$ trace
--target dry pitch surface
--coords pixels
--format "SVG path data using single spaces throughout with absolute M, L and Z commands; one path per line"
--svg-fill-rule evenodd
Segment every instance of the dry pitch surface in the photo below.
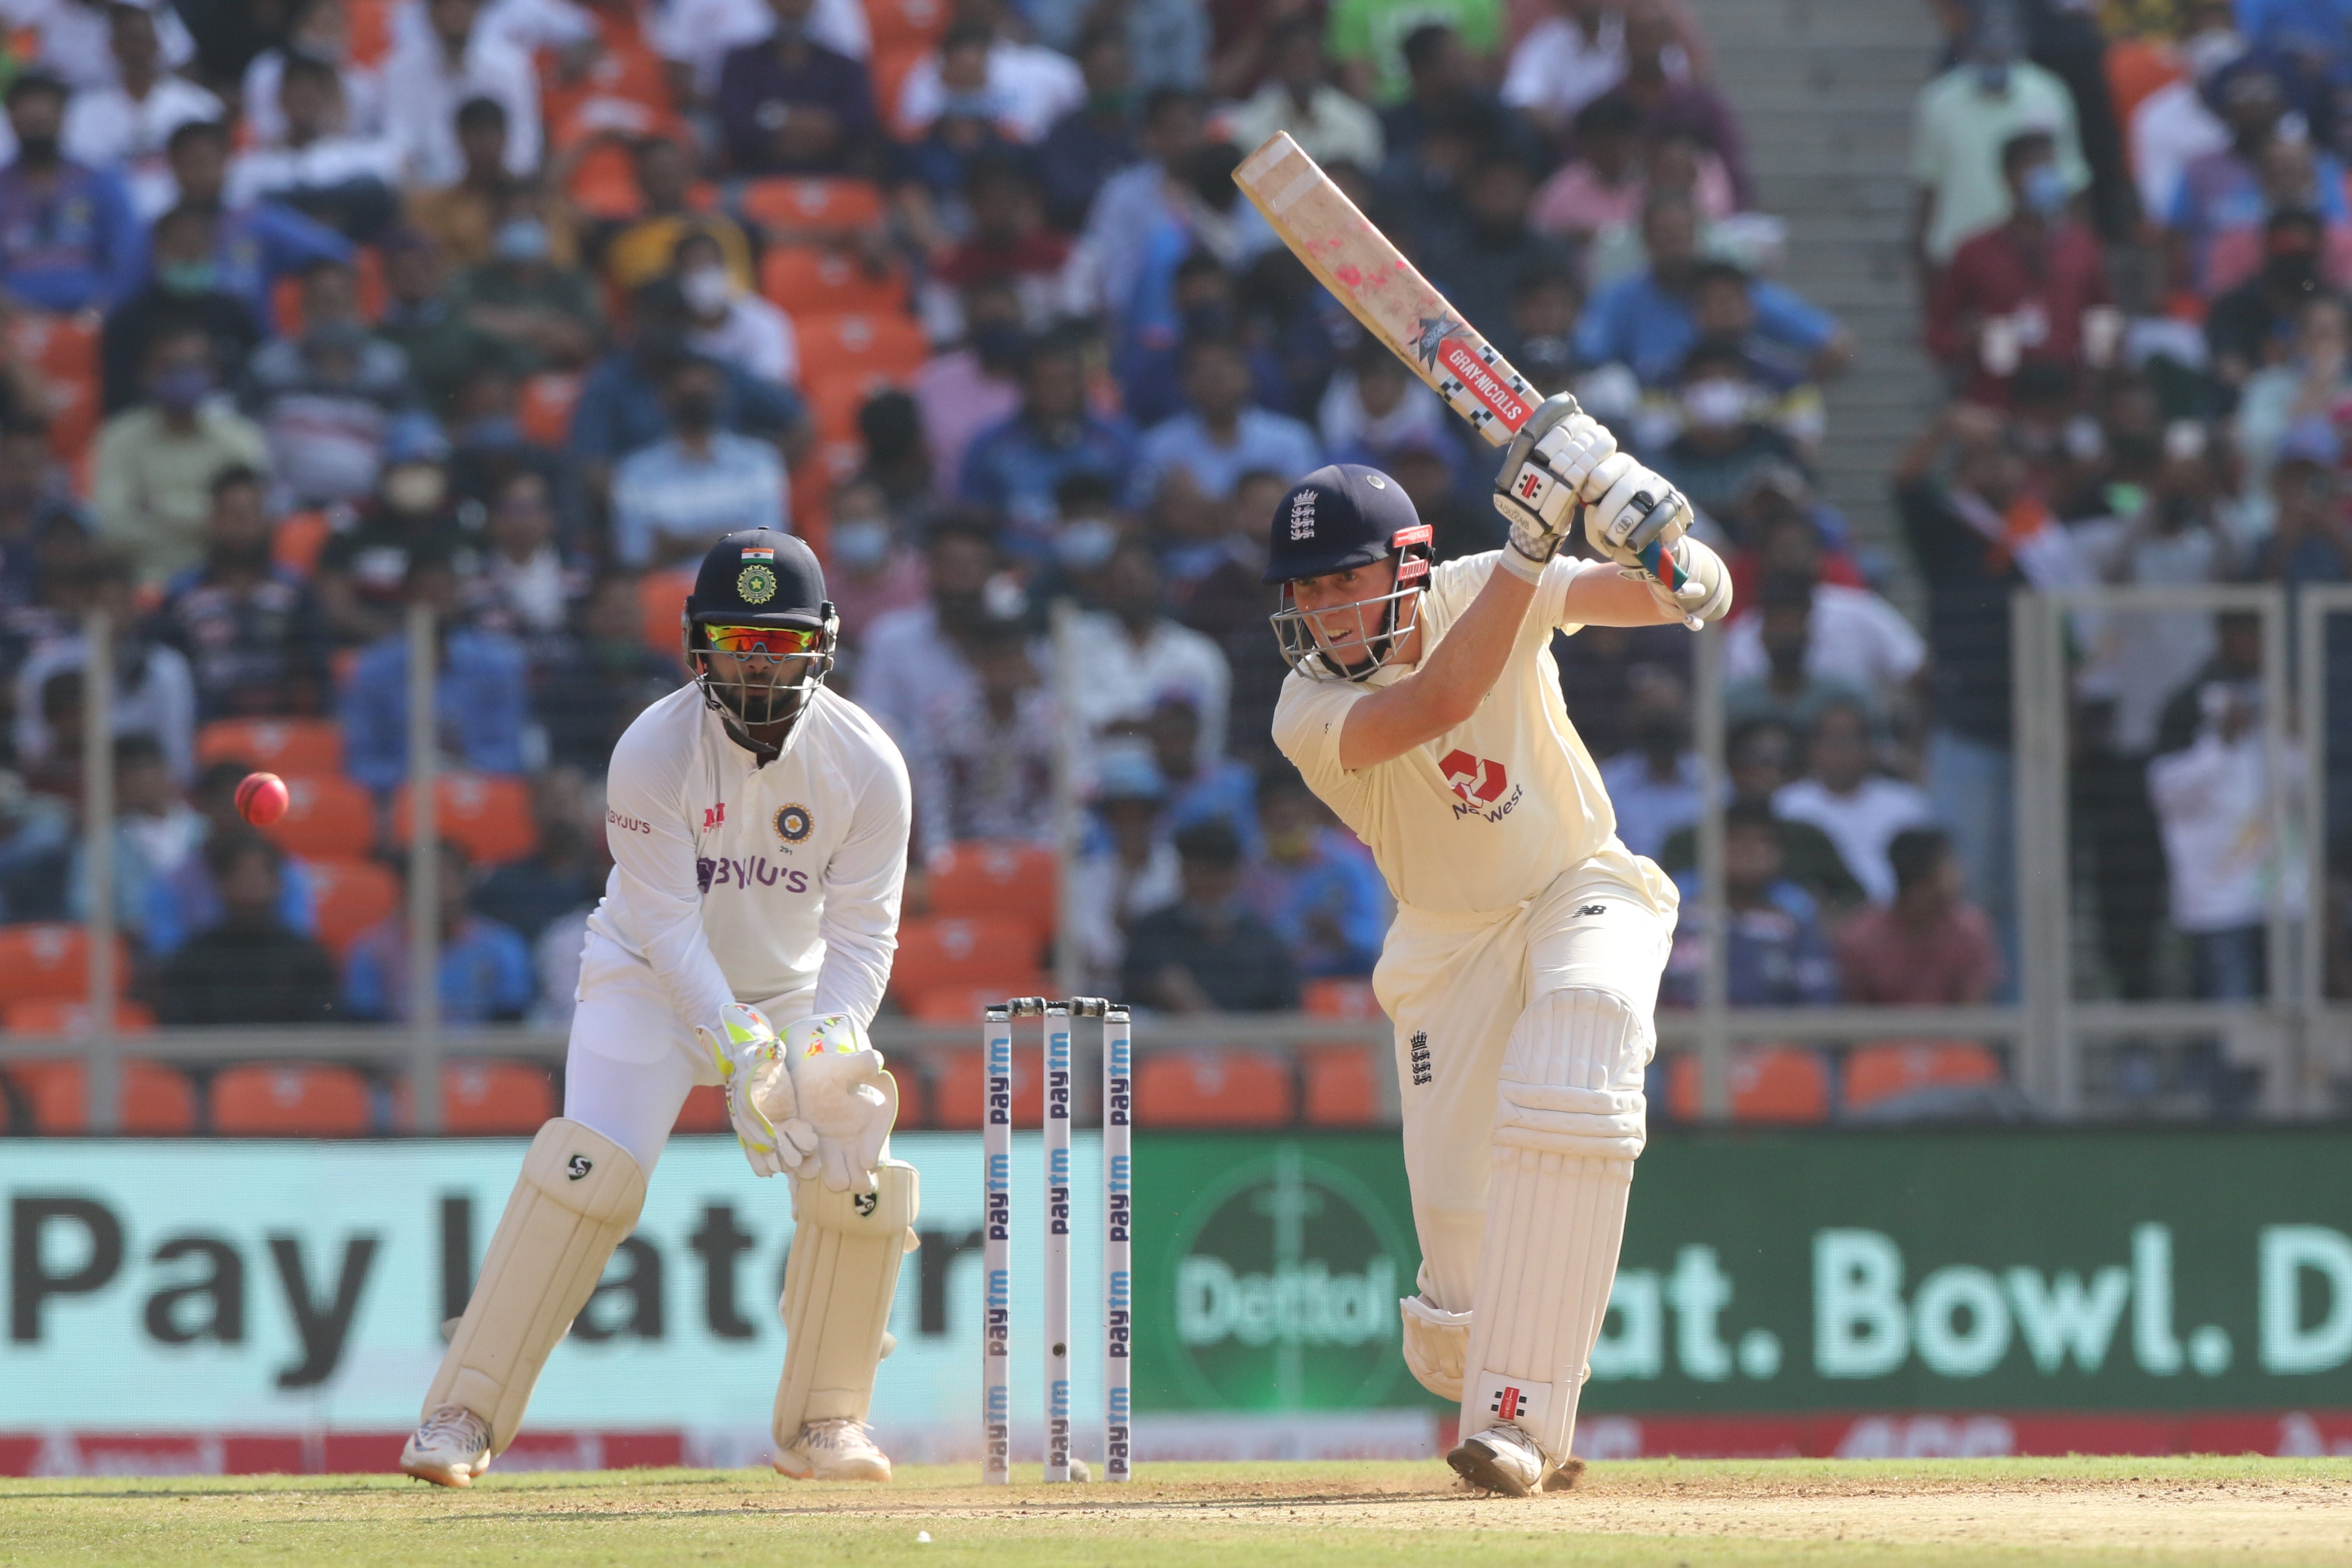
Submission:
M 980 1488 L 972 1468 L 908 1468 L 890 1489 L 795 1485 L 760 1472 L 644 1471 L 612 1474 L 493 1474 L 473 1490 L 451 1493 L 386 1477 L 0 1481 L 0 1568 L 78 1564 L 283 1563 L 474 1565 L 909 1563 L 1042 1568 L 1245 1563 L 1252 1568 L 1450 1563 L 1688 1565 L 1796 1563 L 1810 1565 L 2352 1563 L 2352 1460 L 2249 1458 L 1641 1462 L 1597 1465 L 1576 1492 L 1517 1500 L 1469 1494 L 1439 1463 L 1164 1465 L 1129 1486 Z

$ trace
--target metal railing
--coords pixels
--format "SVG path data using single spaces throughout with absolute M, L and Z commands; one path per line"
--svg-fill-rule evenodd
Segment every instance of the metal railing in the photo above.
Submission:
M 2016 595 L 2011 602 L 2017 896 L 2023 973 L 2017 1004 L 1946 1007 L 1758 1007 L 1729 1005 L 1725 942 L 1707 941 L 1698 1007 L 1658 1013 L 1661 1047 L 1697 1054 L 1702 1120 L 1719 1123 L 1731 1116 L 1733 1048 L 1743 1042 L 1795 1040 L 1843 1045 L 1890 1039 L 1962 1038 L 2003 1044 L 2016 1082 L 2038 1106 L 2060 1117 L 2083 1114 L 2084 1047 L 2096 1040 L 2229 1037 L 2263 1062 L 2262 1110 L 2275 1117 L 2310 1117 L 2330 1110 L 2330 1072 L 2352 1068 L 2352 1004 L 2326 997 L 2323 897 L 2326 882 L 2326 632 L 2330 616 L 2352 614 L 2352 586 L 2302 587 L 2293 599 L 2276 585 L 2110 588 Z M 2299 846 L 2305 894 L 2301 910 L 2274 898 L 2266 912 L 2268 986 L 2253 1003 L 2093 1001 L 2075 997 L 2067 763 L 2071 696 L 2067 618 L 2089 609 L 2110 614 L 2242 611 L 2262 622 L 2264 747 L 2276 843 Z M 440 1016 L 436 803 L 437 633 L 430 608 L 415 605 L 407 616 L 409 1020 L 402 1025 L 164 1029 L 137 1038 L 139 1057 L 166 1062 L 324 1059 L 367 1063 L 405 1077 L 416 1131 L 442 1129 L 440 1064 L 452 1057 L 561 1061 L 564 1035 L 524 1026 L 446 1028 Z M 83 1036 L 0 1035 L 0 1060 L 80 1055 L 88 1065 L 89 1125 L 97 1133 L 120 1131 L 123 1042 L 115 1022 L 113 833 L 86 832 L 89 1021 Z M 1685 912 L 1724 932 L 1724 632 L 1713 626 L 1697 638 L 1694 692 L 1703 810 L 1696 837 L 1701 893 Z M 1393 1049 L 1386 1021 L 1296 1016 L 1139 1016 L 1134 1025 L 1139 1053 L 1222 1044 L 1287 1052 L 1322 1042 Z M 84 824 L 113 823 L 113 630 L 103 612 L 85 617 Z M 1071 991 L 1079 955 L 1068 921 L 1067 872 L 1082 816 L 1073 742 L 1056 755 L 1056 816 L 1065 869 L 1055 967 Z M 884 1016 L 873 1030 L 880 1047 L 923 1057 L 970 1048 L 971 1027 Z M 1397 1111 L 1396 1078 L 1384 1065 L 1373 1073 L 1386 1114 Z M 1067 647 L 1069 615 L 1057 611 L 1053 634 Z M 1078 674 L 1062 658 L 1065 697 Z

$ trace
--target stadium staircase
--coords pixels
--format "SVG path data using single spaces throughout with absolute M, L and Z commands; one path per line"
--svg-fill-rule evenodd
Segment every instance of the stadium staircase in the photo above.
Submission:
M 1838 316 L 1856 336 L 1853 369 L 1828 390 L 1828 435 L 1823 458 L 1828 496 L 1852 521 L 1863 543 L 1882 548 L 1891 542 L 1893 522 L 1885 477 L 1898 449 L 1940 401 L 1938 385 L 1920 346 L 1919 305 L 1905 250 L 1913 197 L 1907 170 L 1913 101 L 1931 68 L 1941 40 L 1923 0 L 1687 0 L 1714 49 L 1718 78 L 1745 130 L 1759 206 L 1789 223 L 1789 255 L 1780 279 Z

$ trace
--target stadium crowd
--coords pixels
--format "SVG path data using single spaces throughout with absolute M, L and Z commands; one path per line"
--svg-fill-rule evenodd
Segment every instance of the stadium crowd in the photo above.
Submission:
M 598 771 L 633 714 L 677 685 L 679 572 L 726 530 L 764 521 L 815 545 L 844 621 L 838 686 L 873 711 L 907 752 L 918 796 L 910 915 L 930 918 L 922 867 L 964 845 L 1050 845 L 1056 734 L 1076 724 L 1088 813 L 1072 888 L 1090 984 L 1168 1011 L 1292 1009 L 1318 984 L 1368 975 L 1390 913 L 1370 858 L 1271 749 L 1267 723 L 1282 674 L 1258 578 L 1265 521 L 1288 482 L 1326 460 L 1376 463 L 1412 494 L 1445 559 L 1498 545 L 1488 452 L 1311 279 L 1230 183 L 1244 153 L 1286 129 L 1534 382 L 1570 388 L 1689 494 L 1739 574 L 1727 654 L 1727 957 L 1733 1004 L 1974 1002 L 2010 994 L 2015 971 L 2007 597 L 2023 584 L 2352 580 L 2342 476 L 2352 411 L 2351 5 L 1940 1 L 1950 54 L 1919 98 L 1914 162 L 1924 338 L 1952 395 L 1891 476 L 1902 552 L 1872 547 L 1822 496 L 1823 385 L 1848 367 L 1850 334 L 1791 285 L 1707 43 L 1677 0 L 9 0 L 0 184 L 0 919 L 68 923 L 86 909 L 81 613 L 114 616 L 115 900 L 137 1001 L 166 1023 L 400 1019 L 408 1001 L 403 874 L 409 604 L 438 612 L 443 1017 L 561 1021 L 605 861 Z M 2244 620 L 2176 615 L 2084 627 L 2075 786 L 2114 994 L 2258 996 L 2269 868 L 2256 714 L 2262 647 Z M 1569 710 L 1609 783 L 1625 841 L 1696 889 L 1690 638 L 1594 629 L 1556 643 Z M 266 836 L 236 819 L 233 787 L 255 765 L 292 778 L 297 809 Z M 1666 1000 L 1694 1001 L 1706 931 L 1685 919 Z M 1077 605 L 1058 672 L 1048 606 Z

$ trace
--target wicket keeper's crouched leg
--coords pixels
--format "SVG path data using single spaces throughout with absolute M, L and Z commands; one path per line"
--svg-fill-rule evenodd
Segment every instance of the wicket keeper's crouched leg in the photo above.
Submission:
M 725 1087 L 731 1118 L 757 1173 L 789 1174 L 795 1228 L 780 1309 L 788 1341 L 774 1410 L 775 1468 L 792 1478 L 888 1480 L 890 1464 L 864 1430 L 902 1256 L 915 1247 L 918 1192 L 915 1169 L 888 1158 L 887 1141 L 898 1110 L 897 1085 L 855 1021 L 837 1015 L 802 1019 L 778 1037 L 758 1008 L 730 1005 L 718 1029 L 680 1027 L 664 995 L 637 965 L 600 965 L 593 936 L 567 1062 L 566 1115 L 548 1122 L 535 1138 L 402 1460 L 406 1472 L 444 1485 L 468 1486 L 514 1439 L 544 1362 L 593 1293 L 609 1258 L 637 1221 L 649 1175 L 688 1090 L 698 1080 Z M 775 1000 L 784 1015 L 807 1005 L 806 995 Z
M 1612 846 L 1520 909 L 1499 915 L 1400 911 L 1374 984 L 1396 1026 L 1405 1153 L 1423 1261 L 1417 1294 L 1401 1302 L 1405 1359 L 1424 1387 L 1462 1403 L 1461 1445 L 1449 1458 L 1475 1485 L 1521 1494 L 1567 1483 L 1577 1402 L 1612 1285 L 1634 1161 L 1646 1141 L 1643 1073 L 1654 1047 L 1652 1016 L 1679 901 L 1673 885 L 1652 865 Z

